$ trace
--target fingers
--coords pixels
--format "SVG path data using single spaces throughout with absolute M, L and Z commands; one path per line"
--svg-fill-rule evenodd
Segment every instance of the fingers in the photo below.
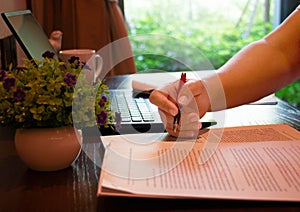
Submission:
M 171 100 L 168 95 L 164 93 L 159 90 L 154 90 L 151 94 L 149 98 L 150 102 L 158 106 L 160 110 L 164 111 L 166 113 L 170 114 L 170 116 L 174 116 L 178 113 L 178 109 L 175 103 L 174 104 L 174 100 Z
M 181 127 L 185 125 L 179 125 L 179 126 L 175 132 L 173 129 L 174 128 L 170 126 L 172 125 L 167 125 L 166 128 L 165 128 L 168 133 L 173 136 L 183 138 L 196 138 L 198 135 L 199 129 L 200 129 L 202 125 L 201 122 L 196 123 L 198 124 L 190 125 L 193 127 Z
M 193 137 L 198 135 L 198 131 L 202 125 L 199 121 L 199 118 L 203 116 L 207 112 L 210 105 L 209 98 L 206 90 L 201 80 L 197 81 L 188 81 L 178 92 L 178 80 L 170 84 L 159 90 L 154 90 L 151 94 L 149 98 L 152 103 L 158 106 L 160 115 L 163 121 L 165 128 L 170 135 L 178 137 Z M 181 117 L 179 126 L 175 131 L 173 126 L 174 124 L 174 117 L 178 112 L 178 105 L 181 112 Z
M 176 137 L 189 138 L 197 137 L 199 130 L 200 129 L 202 125 L 199 121 L 198 114 L 196 113 L 188 113 L 190 114 L 183 113 L 180 120 L 179 126 L 178 126 L 175 131 L 173 127 L 174 125 L 174 117 L 167 113 L 161 110 L 159 110 L 160 115 L 163 121 L 165 129 L 166 129 L 169 134 Z

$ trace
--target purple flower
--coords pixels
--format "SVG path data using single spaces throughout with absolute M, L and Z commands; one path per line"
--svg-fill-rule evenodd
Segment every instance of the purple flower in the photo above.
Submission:
M 105 111 L 101 111 L 98 115 L 97 113 L 97 123 L 101 126 L 106 124 L 108 115 L 107 114 Z
M 42 56 L 43 58 L 47 58 L 51 59 L 54 58 L 55 53 L 50 51 L 47 51 L 43 53 Z
M 76 75 L 71 73 L 67 73 L 64 78 L 64 82 L 69 86 L 71 87 L 75 85 L 77 81 L 76 79 Z
M 13 93 L 14 99 L 13 97 L 14 102 L 20 102 L 24 101 L 26 95 L 23 89 L 21 88 L 17 88 L 17 90 Z
M 5 78 L 4 80 L 3 87 L 8 91 L 13 87 L 15 86 L 16 80 L 15 78 Z
M 98 104 L 101 108 L 104 107 L 105 103 L 106 105 L 107 100 L 106 96 L 102 96 L 98 103 Z
M 4 81 L 4 80 L 6 76 L 6 71 L 4 70 L 0 70 L 0 81 Z
M 76 61 L 78 61 L 79 64 L 80 62 L 80 58 L 76 56 L 71 56 L 69 60 L 67 61 L 71 64 L 72 64 Z
M 71 64 L 74 64 L 76 69 L 77 68 L 80 66 L 80 58 L 76 56 L 71 56 L 73 57 L 69 57 L 71 58 L 67 61 Z M 77 62 L 75 65 L 74 63 L 77 61 Z

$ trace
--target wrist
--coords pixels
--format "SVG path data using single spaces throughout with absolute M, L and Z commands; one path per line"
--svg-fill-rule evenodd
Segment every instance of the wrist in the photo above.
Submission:
M 219 79 L 219 75 L 216 73 L 202 80 L 202 81 L 206 95 L 205 93 L 207 99 L 206 100 L 208 103 L 208 111 L 216 111 L 226 109 L 226 100 L 225 93 L 220 77 Z

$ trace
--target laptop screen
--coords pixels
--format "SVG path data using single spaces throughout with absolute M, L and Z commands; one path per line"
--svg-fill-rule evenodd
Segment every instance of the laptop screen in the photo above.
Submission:
M 32 14 L 30 10 L 21 10 L 23 11 L 6 12 L 1 14 L 4 20 L 13 34 L 28 58 L 29 59 L 33 59 L 42 60 L 42 54 L 47 50 L 51 51 L 55 53 L 54 49 L 50 43 L 47 36 L 40 25 L 36 19 Z

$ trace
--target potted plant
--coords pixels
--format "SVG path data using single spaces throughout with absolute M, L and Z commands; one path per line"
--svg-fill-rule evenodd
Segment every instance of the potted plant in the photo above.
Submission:
M 47 51 L 43 55 L 42 61 L 24 59 L 24 68 L 14 69 L 11 66 L 8 71 L 0 70 L 0 126 L 8 126 L 16 128 L 15 141 L 16 149 L 20 156 L 29 167 L 36 170 L 56 170 L 68 167 L 76 157 L 80 151 L 81 134 L 78 130 L 88 127 L 92 127 L 96 125 L 100 128 L 113 128 L 114 116 L 113 112 L 110 106 L 110 101 L 108 93 L 108 87 L 104 82 L 100 80 L 95 85 L 88 82 L 85 74 L 79 74 L 83 71 L 91 71 L 81 59 L 73 56 L 69 60 L 69 64 L 59 61 L 52 52 Z M 33 156 L 36 155 L 43 158 L 49 157 L 50 162 L 65 156 L 67 151 L 65 147 L 71 146 L 72 141 L 75 147 L 71 151 L 71 155 L 66 163 L 61 165 L 44 167 Z M 40 132 L 50 131 L 50 135 L 46 133 L 46 138 L 43 138 Z M 51 150 L 56 147 L 64 151 Z M 65 135 L 60 134 L 64 131 Z

